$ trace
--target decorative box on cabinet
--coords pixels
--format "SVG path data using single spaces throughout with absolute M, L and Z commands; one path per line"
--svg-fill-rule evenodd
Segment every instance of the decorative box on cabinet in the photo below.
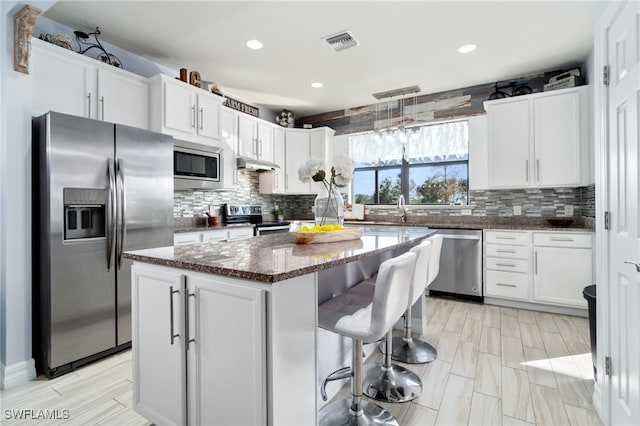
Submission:
M 258 288 L 234 284 L 224 279 L 193 272 L 178 274 L 173 270 L 162 266 L 134 264 L 132 268 L 133 380 L 133 402 L 135 410 L 155 424 L 182 425 L 266 424 L 266 334 L 265 291 Z M 239 370 L 229 366 L 243 365 Z M 220 350 L 221 346 L 235 350 Z
M 222 97 L 162 74 L 149 78 L 151 89 L 150 116 L 151 130 L 172 135 L 176 139 L 218 146 L 220 142 L 220 110 L 223 101 Z
M 145 78 L 100 62 L 92 58 L 87 57 L 38 39 L 32 39 L 32 63 L 31 72 L 33 84 L 33 115 L 41 115 L 51 110 L 63 113 L 142 128 L 149 129 L 149 88 Z
M 589 139 L 587 122 L 588 106 L 588 90 L 587 86 L 567 89 L 484 102 L 488 121 L 488 188 L 559 187 L 575 187 L 591 183 L 592 179 L 589 175 Z

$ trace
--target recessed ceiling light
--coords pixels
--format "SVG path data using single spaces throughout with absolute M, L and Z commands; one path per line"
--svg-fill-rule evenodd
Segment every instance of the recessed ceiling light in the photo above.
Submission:
M 246 43 L 246 46 L 251 49 L 257 50 L 262 48 L 263 47 L 263 43 L 258 40 L 254 39 L 250 40 L 249 39 Z
M 469 53 L 475 50 L 477 46 L 474 44 L 466 44 L 459 47 L 458 50 L 459 53 Z
M 319 88 L 323 87 L 323 83 L 321 82 L 313 82 L 312 84 L 311 82 L 311 87 L 315 88 Z

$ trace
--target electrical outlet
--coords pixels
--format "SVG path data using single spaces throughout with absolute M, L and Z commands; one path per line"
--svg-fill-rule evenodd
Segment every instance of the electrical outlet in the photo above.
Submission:
M 461 215 L 464 216 L 470 216 L 472 214 L 472 210 L 470 209 L 462 209 L 461 211 Z
M 574 214 L 574 206 L 570 205 L 565 205 L 565 207 L 564 212 L 565 216 L 573 216 Z
M 514 205 L 513 208 L 513 215 L 516 216 L 522 215 L 522 206 L 518 205 Z

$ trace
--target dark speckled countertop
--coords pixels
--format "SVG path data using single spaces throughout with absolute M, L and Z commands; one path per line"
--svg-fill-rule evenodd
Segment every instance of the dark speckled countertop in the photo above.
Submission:
M 234 277 L 242 279 L 271 283 L 322 270 L 400 248 L 410 248 L 434 232 L 428 228 L 413 226 L 364 226 L 364 234 L 360 239 L 339 242 L 319 244 L 296 244 L 289 233 L 267 235 L 242 240 L 189 244 L 125 252 L 125 258 L 148 263 Z

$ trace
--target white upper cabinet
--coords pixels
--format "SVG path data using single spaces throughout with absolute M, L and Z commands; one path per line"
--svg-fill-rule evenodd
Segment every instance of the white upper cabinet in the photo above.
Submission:
M 100 62 L 96 60 L 37 39 L 32 39 L 32 62 L 31 73 L 33 81 L 33 115 L 40 115 L 52 111 L 128 125 L 149 130 L 149 89 L 145 78 Z
M 150 121 L 152 130 L 172 135 L 176 139 L 218 146 L 220 139 L 220 112 L 223 99 L 219 96 L 165 75 L 157 75 L 150 79 L 151 84 Z
M 310 184 L 301 182 L 298 177 L 298 170 L 300 166 L 310 158 L 310 136 L 308 131 L 285 130 L 285 163 L 284 167 L 285 173 L 285 192 L 291 194 L 310 194 Z
M 274 151 L 274 162 L 281 167 L 271 172 L 261 173 L 259 177 L 259 192 L 263 194 L 279 193 L 282 194 L 286 193 L 286 170 L 285 147 L 285 130 L 279 126 L 274 127 L 274 141 L 273 145 Z
M 220 113 L 220 129 L 221 135 L 220 146 L 222 149 L 222 170 L 224 189 L 237 189 L 238 179 L 236 164 L 236 156 L 238 140 L 237 137 L 238 115 L 235 111 L 230 110 L 222 106 Z
M 592 180 L 589 175 L 589 139 L 587 121 L 588 90 L 587 86 L 485 102 L 488 122 L 488 188 L 558 187 L 573 187 L 589 184 Z
M 271 162 L 274 162 L 274 125 L 240 113 L 238 123 L 238 140 L 239 146 L 238 155 L 249 158 Z

